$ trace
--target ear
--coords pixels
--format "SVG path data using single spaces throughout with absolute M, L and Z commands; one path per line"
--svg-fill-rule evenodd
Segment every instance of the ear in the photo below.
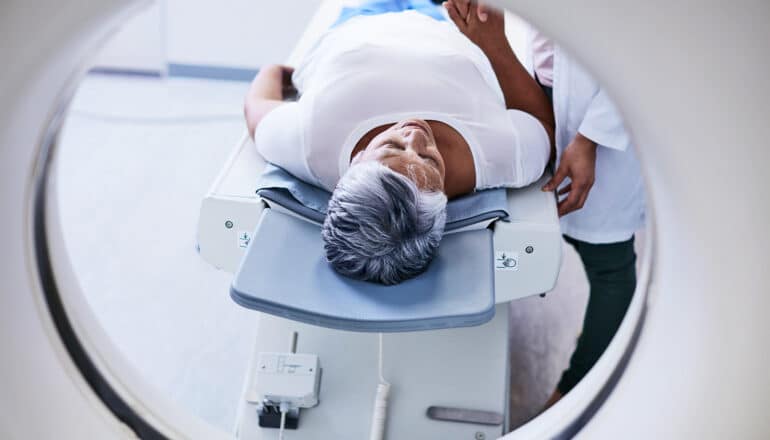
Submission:
M 364 152 L 363 150 L 356 153 L 356 154 L 352 159 L 350 163 L 352 165 L 354 165 L 360 162 L 362 157 L 362 153 Z

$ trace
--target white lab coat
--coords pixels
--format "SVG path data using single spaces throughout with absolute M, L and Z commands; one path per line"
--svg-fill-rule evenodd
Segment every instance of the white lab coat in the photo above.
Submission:
M 626 241 L 645 224 L 645 196 L 639 164 L 632 144 L 621 117 L 613 103 L 598 84 L 583 67 L 569 57 L 562 49 L 555 45 L 553 98 L 556 132 L 557 167 L 564 150 L 579 132 L 598 144 L 596 161 L 595 182 L 582 209 L 573 212 L 561 218 L 562 233 L 570 237 L 595 244 Z M 532 59 L 530 49 L 525 62 L 532 73 Z M 569 183 L 567 178 L 562 186 Z

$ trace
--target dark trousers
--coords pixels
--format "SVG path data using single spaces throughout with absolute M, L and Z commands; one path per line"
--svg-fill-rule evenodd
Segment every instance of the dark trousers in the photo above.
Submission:
M 571 390 L 587 373 L 593 366 L 609 344 L 621 322 L 631 301 L 636 284 L 634 237 L 623 242 L 604 244 L 592 244 L 574 239 L 564 235 L 565 241 L 574 247 L 582 260 L 590 286 L 589 299 L 583 325 L 583 330 L 578 340 L 577 346 L 571 358 L 569 367 L 563 374 L 557 388 L 563 395 Z

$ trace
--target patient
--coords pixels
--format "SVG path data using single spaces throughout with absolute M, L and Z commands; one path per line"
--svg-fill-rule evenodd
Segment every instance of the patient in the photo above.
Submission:
M 350 277 L 387 284 L 399 283 L 424 271 L 436 253 L 443 233 L 447 200 L 485 188 L 526 186 L 540 177 L 549 158 L 553 134 L 553 115 L 544 93 L 517 60 L 505 38 L 502 14 L 492 13 L 485 23 L 466 24 L 465 20 L 446 21 L 440 9 L 426 0 L 400 1 L 371 1 L 357 8 L 345 8 L 338 22 L 318 40 L 296 69 L 276 65 L 262 69 L 253 82 L 245 103 L 246 120 L 261 156 L 299 178 L 332 192 L 322 233 L 327 258 L 335 270 Z M 293 85 L 299 93 L 297 102 L 283 101 Z

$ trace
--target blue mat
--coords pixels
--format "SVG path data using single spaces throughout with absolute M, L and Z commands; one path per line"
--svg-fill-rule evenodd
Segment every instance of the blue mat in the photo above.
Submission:
M 326 261 L 319 227 L 311 223 L 267 208 L 262 217 L 231 287 L 232 300 L 244 307 L 310 324 L 344 330 L 370 332 L 403 332 L 480 325 L 492 319 L 494 315 L 494 271 L 492 233 L 489 229 L 462 232 L 446 236 L 442 242 L 438 254 L 424 274 L 396 285 L 388 286 L 351 279 L 337 274 Z
M 265 209 L 231 287 L 232 299 L 244 307 L 311 324 L 345 330 L 375 332 L 414 331 L 480 325 L 494 317 L 494 270 L 492 232 L 487 228 L 449 234 L 443 238 L 437 255 L 423 274 L 399 284 L 390 286 L 350 279 L 335 272 L 326 260 L 319 225 L 270 209 Z M 323 222 L 330 193 L 299 180 L 279 167 L 269 166 L 260 178 L 258 194 L 270 204 L 276 203 L 303 218 L 319 223 Z M 508 217 L 505 189 L 481 191 L 448 203 L 446 232 L 483 221 Z
M 317 223 L 323 223 L 331 193 L 298 179 L 283 169 L 269 163 L 258 180 L 257 191 L 258 195 L 269 202 L 277 203 L 292 212 Z M 504 219 L 508 217 L 506 193 L 504 188 L 479 191 L 450 201 L 447 205 L 447 215 L 445 231 L 450 232 L 476 223 L 498 219 Z

